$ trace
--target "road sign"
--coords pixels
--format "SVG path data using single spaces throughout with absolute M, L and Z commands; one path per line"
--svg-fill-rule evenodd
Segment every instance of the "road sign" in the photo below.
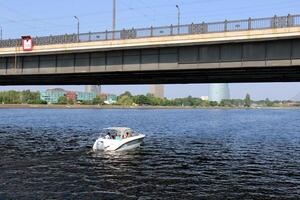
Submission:
M 31 36 L 22 36 L 22 43 L 23 51 L 31 51 L 33 48 L 33 44 Z

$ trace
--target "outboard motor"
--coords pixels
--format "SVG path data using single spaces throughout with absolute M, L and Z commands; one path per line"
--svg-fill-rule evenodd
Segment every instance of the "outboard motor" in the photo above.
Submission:
M 103 141 L 99 140 L 98 140 L 94 143 L 93 147 L 93 151 L 103 151 L 105 148 Z

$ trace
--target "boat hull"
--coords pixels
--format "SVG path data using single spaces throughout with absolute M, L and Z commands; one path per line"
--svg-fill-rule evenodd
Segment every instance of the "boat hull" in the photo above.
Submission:
M 107 139 L 101 138 L 97 139 L 93 146 L 93 150 L 94 152 L 99 151 L 124 151 L 133 149 L 138 148 L 143 142 L 144 137 L 145 139 L 145 135 L 141 135 L 143 134 L 139 135 L 124 139 L 120 140 Z

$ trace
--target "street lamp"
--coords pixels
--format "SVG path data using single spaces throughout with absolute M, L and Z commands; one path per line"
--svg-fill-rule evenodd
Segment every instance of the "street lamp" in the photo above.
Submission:
M 79 42 L 80 26 L 80 21 L 78 17 L 76 16 L 73 17 L 77 20 L 77 42 Z
M 0 40 L 2 40 L 2 36 L 3 32 L 2 26 L 0 26 Z
M 180 14 L 180 9 L 179 5 L 176 5 L 176 6 L 178 13 L 177 12 L 178 16 L 178 35 L 180 32 L 180 16 L 181 12 Z
M 112 21 L 112 31 L 115 31 L 116 25 L 116 0 L 113 0 L 113 14 L 112 18 L 113 16 Z
M 112 21 L 112 38 L 113 40 L 115 35 L 116 21 L 116 0 L 113 0 L 113 6 Z

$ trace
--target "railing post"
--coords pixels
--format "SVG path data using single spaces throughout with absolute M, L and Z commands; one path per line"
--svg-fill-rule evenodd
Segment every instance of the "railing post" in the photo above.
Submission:
M 170 29 L 170 33 L 172 37 L 173 35 L 173 25 L 171 24 Z
M 137 31 L 133 28 L 135 27 L 132 27 L 132 31 L 131 36 L 132 40 L 134 38 L 138 38 L 137 33 Z
M 224 22 L 224 32 L 227 32 L 227 27 L 228 21 L 226 19 Z
M 194 23 L 191 23 L 190 26 L 189 30 L 189 34 L 195 34 L 193 33 L 198 32 L 194 30 Z
M 91 40 L 91 30 L 89 33 L 89 43 Z
M 293 26 L 293 19 L 291 15 L 292 14 L 288 14 L 287 19 L 287 26 L 289 27 Z
M 105 40 L 108 40 L 108 31 L 106 29 L 105 34 Z
M 273 20 L 273 28 L 276 28 L 277 15 L 274 15 Z
M 73 34 L 73 42 L 76 43 L 78 38 L 78 37 L 74 32 Z
M 251 30 L 252 28 L 252 20 L 250 16 L 248 19 L 248 30 Z
M 122 29 L 124 30 L 122 30 L 120 35 L 120 39 L 128 39 L 129 37 L 129 31 L 127 31 L 127 35 L 126 36 L 125 28 Z
M 202 25 L 201 29 L 201 33 L 205 33 L 206 32 L 205 23 L 203 20 L 201 27 Z
M 150 31 L 150 36 L 153 37 L 153 26 L 151 26 Z

